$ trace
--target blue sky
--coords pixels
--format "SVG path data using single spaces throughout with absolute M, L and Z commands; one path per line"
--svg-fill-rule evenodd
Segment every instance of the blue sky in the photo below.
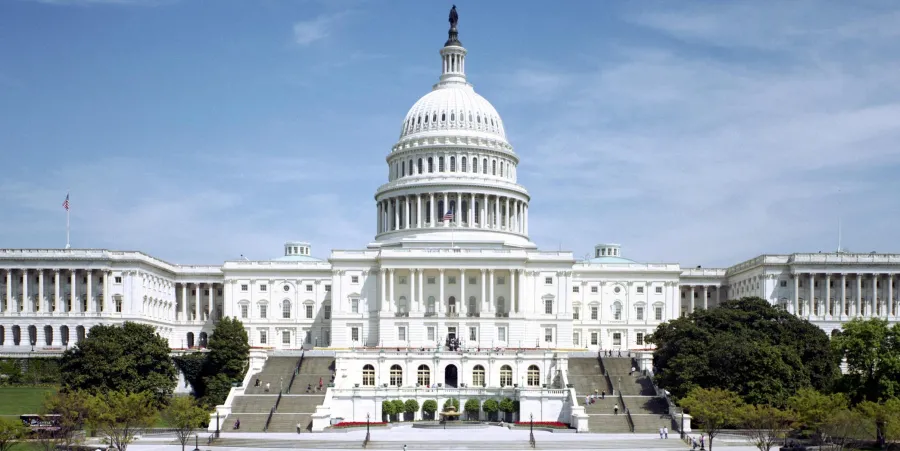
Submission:
M 441 68 L 438 51 L 446 38 L 448 2 L 401 0 L 390 1 L 4 0 L 0 4 L 0 248 L 62 247 L 65 243 L 64 196 L 71 192 L 72 246 L 137 250 L 177 263 L 216 263 L 242 255 L 262 259 L 281 255 L 284 240 L 311 240 L 315 256 L 327 257 L 331 249 L 360 249 L 374 237 L 374 190 L 387 179 L 386 158 L 408 108 L 434 84 Z M 838 219 L 843 218 L 843 243 L 852 251 L 899 252 L 900 134 L 900 3 L 894 1 L 604 2 L 489 1 L 459 0 L 460 38 L 468 49 L 468 80 L 498 109 L 520 159 L 519 180 L 531 192 L 530 233 L 541 248 L 571 250 L 580 258 L 600 242 L 621 242 L 624 255 L 639 260 L 710 266 L 730 265 L 762 253 L 832 251 L 837 245 Z

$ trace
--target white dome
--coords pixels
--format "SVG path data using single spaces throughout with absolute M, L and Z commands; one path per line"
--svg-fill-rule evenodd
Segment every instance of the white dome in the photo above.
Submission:
M 452 131 L 454 136 L 467 135 L 466 131 L 474 132 L 473 136 L 478 135 L 507 141 L 501 118 L 494 107 L 485 99 L 474 91 L 471 85 L 465 83 L 439 86 L 421 98 L 411 107 L 404 120 L 400 139 L 433 132 L 441 132 Z

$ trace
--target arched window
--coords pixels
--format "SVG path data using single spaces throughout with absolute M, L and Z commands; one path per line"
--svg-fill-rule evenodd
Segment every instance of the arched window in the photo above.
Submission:
M 422 174 L 423 172 L 423 160 L 424 159 L 420 158 L 418 160 L 418 174 Z
M 429 296 L 427 300 L 426 311 L 427 314 L 432 315 L 435 313 L 435 297 L 433 296 Z
M 44 334 L 45 342 L 46 346 L 51 346 L 53 341 L 53 327 L 48 325 L 44 327 Z
M 404 161 L 405 162 L 401 162 L 401 177 L 405 177 L 406 167 L 406 162 Z
M 492 160 L 491 168 L 492 174 L 493 175 L 497 175 L 497 164 L 496 160 Z
M 446 120 L 446 114 L 444 113 L 442 113 L 441 118 L 441 122 L 445 122 Z
M 249 316 L 249 308 L 250 306 L 248 301 L 244 300 L 244 301 L 239 302 L 240 316 L 241 319 L 247 319 Z
M 429 118 L 426 114 L 425 119 L 425 124 L 428 124 L 429 120 Z
M 454 296 L 450 296 L 448 300 L 448 313 L 455 313 L 456 311 L 456 299 Z
M 398 300 L 398 313 L 404 313 L 408 312 L 408 304 L 407 299 L 405 296 L 401 296 Z
M 482 161 L 482 170 L 483 174 L 487 174 L 488 172 L 488 162 L 486 158 L 485 157 Z
M 505 311 L 505 297 L 501 296 L 497 298 L 496 305 L 496 311 L 499 313 L 504 313 Z
M 282 303 L 282 317 L 283 319 L 287 319 L 291 318 L 291 302 L 288 300 L 284 300 Z
M 478 387 L 485 387 L 485 372 L 484 367 L 480 365 L 476 365 L 473 369 L 472 378 L 472 382 L 473 386 Z
M 431 157 L 429 157 L 427 161 L 428 161 L 428 171 L 429 173 L 433 173 L 433 158 Z
M 426 387 L 430 386 L 430 368 L 426 365 L 423 364 L 418 367 L 417 374 L 417 382 L 419 386 Z
M 512 368 L 508 365 L 503 365 L 500 370 L 500 383 L 501 387 L 507 387 L 513 385 L 513 377 Z
M 260 302 L 258 305 L 259 318 L 263 319 L 267 318 L 267 304 L 264 302 Z
M 613 312 L 614 320 L 621 320 L 622 318 L 622 305 L 620 302 L 616 301 L 613 305 Z
M 375 386 L 375 371 L 373 365 L 369 364 L 365 364 L 363 368 L 362 373 L 362 386 Z
M 540 385 L 540 373 L 539 368 L 535 365 L 530 365 L 527 370 L 527 379 L 526 381 L 528 386 L 535 387 Z
M 422 120 L 422 117 L 420 116 L 418 116 L 417 121 L 417 125 L 421 124 Z
M 437 117 L 436 113 L 434 113 L 432 118 L 432 122 L 436 122 L 437 121 Z
M 391 366 L 389 376 L 389 385 L 398 387 L 402 385 L 402 368 L 396 364 Z
M 466 157 L 464 156 L 462 157 L 461 158 L 461 167 L 460 171 L 462 172 L 466 172 L 467 170 L 467 164 Z
M 414 176 L 414 166 L 413 161 L 411 158 L 408 162 L 408 175 L 412 176 L 413 174 Z
M 453 112 L 451 112 L 451 114 L 450 118 L 451 122 L 455 121 L 455 113 Z
M 476 115 L 477 121 L 477 123 L 480 124 L 481 122 L 481 118 L 479 114 L 477 117 Z
M 442 156 L 438 157 L 438 172 L 444 172 L 445 169 L 444 164 L 444 158 L 445 157 Z
M 450 172 L 455 172 L 456 170 L 456 161 L 454 156 L 452 156 L 449 158 L 450 164 Z
M 503 177 L 504 175 L 504 162 L 501 161 L 500 164 L 500 176 Z
M 475 314 L 476 312 L 477 302 L 475 297 L 474 296 L 470 296 L 468 300 L 468 305 L 467 310 L 470 316 Z M 465 281 L 462 282 L 465 283 Z
M 477 158 L 473 158 L 472 161 L 472 171 L 473 173 L 477 173 L 478 171 L 478 160 Z

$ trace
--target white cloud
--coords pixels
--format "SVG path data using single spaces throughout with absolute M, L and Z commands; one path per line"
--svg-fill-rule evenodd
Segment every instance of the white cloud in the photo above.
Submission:
M 324 14 L 317 17 L 307 20 L 296 22 L 293 27 L 294 41 L 299 45 L 306 46 L 326 38 L 330 35 L 337 24 L 344 16 L 344 14 Z
M 179 0 L 19 0 L 53 5 L 68 6 L 80 6 L 103 5 L 124 5 L 147 6 L 153 6 L 175 2 Z

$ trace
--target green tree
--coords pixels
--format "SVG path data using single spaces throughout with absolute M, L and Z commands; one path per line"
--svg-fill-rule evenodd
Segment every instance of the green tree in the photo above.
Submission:
M 53 438 L 60 443 L 67 450 L 79 442 L 81 431 L 89 416 L 90 410 L 90 397 L 85 392 L 79 391 L 57 392 L 49 395 L 44 399 L 43 407 L 44 413 L 58 415 L 58 424 L 60 429 L 51 437 L 46 438 L 45 447 L 55 450 L 56 446 L 51 446 Z
M 238 383 L 242 381 L 245 372 L 250 350 L 248 336 L 241 321 L 235 318 L 225 317 L 217 323 L 212 335 L 208 341 L 208 351 L 204 367 L 203 388 L 203 397 L 209 405 L 217 405 L 224 402 L 233 383 Z
M 785 438 L 795 420 L 792 412 L 779 409 L 775 407 L 763 405 L 747 405 L 740 413 L 740 420 L 749 431 L 749 436 L 754 445 L 761 451 L 768 451 Z
M 848 397 L 842 393 L 838 393 L 827 395 L 810 388 L 800 389 L 797 394 L 788 399 L 788 406 L 796 413 L 796 417 L 801 426 L 812 432 L 819 444 L 824 443 L 826 435 L 825 427 L 839 412 L 846 411 L 849 405 Z
M 92 326 L 86 338 L 63 354 L 60 363 L 63 389 L 67 391 L 76 390 L 84 390 L 92 394 L 114 391 L 133 393 L 147 392 L 153 394 L 155 402 L 159 405 L 164 405 L 171 396 L 177 383 L 177 372 L 169 355 L 170 349 L 166 340 L 159 336 L 152 326 L 127 322 L 122 325 L 102 325 Z
M 459 399 L 455 398 L 451 398 L 446 400 L 443 406 L 444 411 L 448 410 L 448 407 L 452 405 L 457 412 L 461 411 L 460 410 L 460 403 Z
M 26 433 L 26 429 L 21 421 L 14 418 L 0 417 L 0 451 L 10 451 L 15 445 L 24 440 Z
M 900 399 L 896 398 L 892 398 L 880 403 L 869 401 L 864 401 L 856 406 L 858 411 L 870 420 L 876 427 L 875 433 L 877 442 L 881 448 L 885 448 L 888 443 L 900 440 Z
M 404 411 L 409 417 L 410 422 L 415 420 L 415 413 L 419 410 L 419 406 L 418 402 L 414 399 L 408 399 L 404 404 Z
M 404 419 L 402 415 L 405 411 L 405 404 L 402 400 L 396 399 L 398 400 L 392 400 L 393 406 L 394 415 L 396 415 L 398 421 L 403 421 Z
M 499 405 L 497 401 L 493 399 L 486 399 L 482 404 L 482 410 L 486 413 L 489 420 L 496 419 L 495 415 L 499 410 Z
M 874 423 L 859 411 L 844 408 L 830 414 L 826 420 L 822 423 L 821 429 L 824 435 L 830 439 L 830 443 L 837 447 L 837 451 L 841 451 L 847 447 L 861 441 L 862 438 L 874 433 L 875 427 Z
M 649 339 L 658 347 L 654 352 L 655 382 L 670 391 L 677 401 L 696 387 L 719 388 L 738 393 L 746 403 L 784 406 L 788 398 L 801 388 L 812 387 L 821 390 L 830 388 L 838 373 L 838 357 L 831 347 L 829 337 L 819 328 L 806 321 L 772 306 L 765 300 L 757 298 L 744 298 L 725 302 L 717 309 L 699 310 L 686 317 L 678 318 L 659 326 Z
M 206 359 L 206 352 L 192 352 L 172 357 L 173 361 L 177 369 L 181 371 L 185 379 L 192 387 L 194 396 L 199 399 L 205 397 L 206 391 L 203 379 L 205 375 Z
M 467 400 L 464 406 L 465 413 L 467 414 L 467 419 L 471 419 L 473 416 L 476 421 L 478 418 L 480 407 L 480 403 L 477 399 L 473 398 L 468 400 Z
M 423 402 L 422 407 L 423 414 L 426 414 L 429 418 L 433 419 L 438 406 L 436 400 L 427 400 Z
M 512 414 L 515 410 L 515 406 L 512 400 L 508 397 L 501 400 L 498 406 L 498 410 L 504 413 L 506 421 L 512 421 Z
M 383 400 L 382 403 L 382 413 L 387 419 L 387 421 L 390 421 L 391 417 L 397 414 L 398 412 L 396 409 L 397 405 L 393 401 L 389 400 Z
M 708 437 L 709 450 L 712 451 L 714 438 L 724 427 L 738 423 L 741 418 L 741 412 L 744 408 L 744 404 L 739 395 L 733 392 L 716 388 L 709 389 L 701 388 L 694 388 L 681 401 L 682 406 L 687 409 L 690 415 L 700 423 L 700 428 Z
M 158 403 L 151 394 L 146 392 L 132 393 L 121 391 L 110 391 L 91 396 L 89 400 L 89 425 L 96 431 L 107 437 L 111 446 L 115 447 L 119 451 L 126 451 L 128 445 L 145 429 L 152 425 L 158 414 Z
M 197 402 L 194 398 L 187 396 L 178 396 L 173 398 L 167 407 L 161 413 L 162 418 L 170 428 L 174 429 L 177 437 L 182 446 L 182 451 L 184 451 L 188 441 L 195 431 L 208 423 L 210 416 L 208 411 L 199 406 Z

